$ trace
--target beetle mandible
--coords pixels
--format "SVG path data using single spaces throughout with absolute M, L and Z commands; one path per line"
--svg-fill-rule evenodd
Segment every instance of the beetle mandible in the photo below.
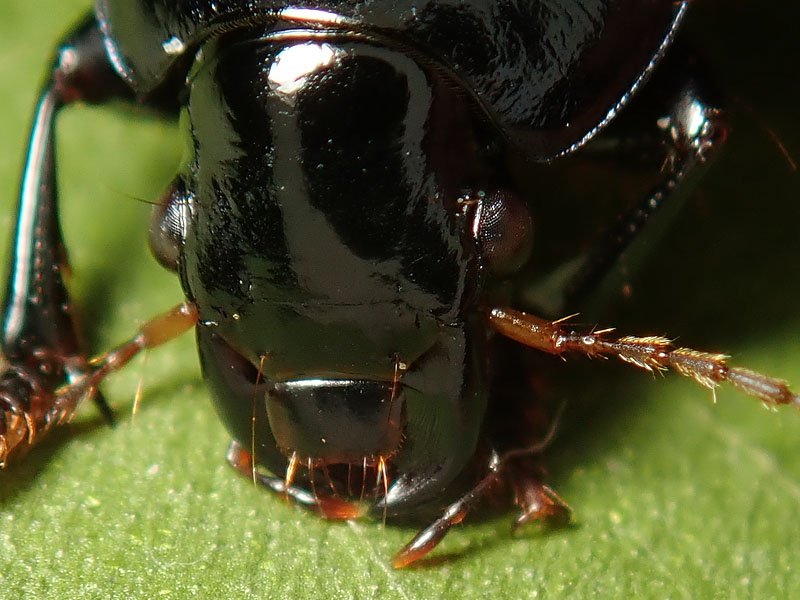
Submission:
M 675 347 L 664 337 L 613 336 L 610 330 L 583 330 L 515 310 L 520 275 L 534 258 L 538 207 L 507 164 L 510 152 L 544 163 L 573 152 L 606 128 L 662 60 L 687 10 L 687 3 L 579 2 L 509 4 L 501 2 L 406 4 L 332 2 L 290 7 L 264 2 L 130 2 L 99 0 L 94 11 L 60 45 L 36 113 L 22 186 L 13 260 L 4 307 L 3 350 L 8 363 L 0 385 L 0 455 L 5 463 L 75 411 L 88 396 L 110 415 L 97 386 L 138 352 L 195 326 L 202 367 L 220 416 L 234 439 L 227 458 L 239 470 L 331 519 L 364 515 L 433 520 L 393 560 L 402 567 L 424 557 L 482 496 L 502 484 L 512 487 L 523 511 L 519 521 L 568 518 L 569 508 L 543 481 L 538 458 L 552 430 L 533 419 L 510 433 L 496 414 L 514 409 L 522 382 L 508 381 L 503 364 L 516 349 L 505 338 L 545 352 L 615 356 L 652 372 L 671 368 L 712 389 L 724 380 L 769 404 L 799 404 L 783 382 L 726 364 L 725 356 Z M 90 364 L 80 343 L 62 276 L 64 252 L 57 220 L 52 125 L 60 108 L 77 100 L 100 104 L 121 98 L 181 117 L 188 156 L 154 213 L 149 242 L 160 263 L 178 273 L 188 300 L 150 323 L 129 341 Z M 653 126 L 668 144 L 662 179 L 613 232 L 580 257 L 560 297 L 548 299 L 547 312 L 568 311 L 611 269 L 632 238 L 709 158 L 725 130 L 722 115 L 686 80 L 667 116 L 653 114 Z

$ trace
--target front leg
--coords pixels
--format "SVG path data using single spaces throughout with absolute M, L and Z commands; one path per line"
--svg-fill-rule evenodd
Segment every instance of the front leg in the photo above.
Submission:
M 688 49 L 678 45 L 664 63 L 660 65 L 653 79 L 625 112 L 584 151 L 594 162 L 617 171 L 619 166 L 635 167 L 637 175 L 633 179 L 637 188 L 648 181 L 641 197 L 632 197 L 627 209 L 595 239 L 568 283 L 561 304 L 553 307 L 556 311 L 573 311 L 585 305 L 586 301 L 618 287 L 620 278 L 626 280 L 639 264 L 690 198 L 696 185 L 721 150 L 730 131 L 726 111 L 719 104 L 713 89 L 709 89 L 706 74 Z
M 512 309 L 495 307 L 489 312 L 489 323 L 500 334 L 531 348 L 555 355 L 582 354 L 591 357 L 615 356 L 627 363 L 651 372 L 661 372 L 671 369 L 684 376 L 689 377 L 713 392 L 722 383 L 726 382 L 748 395 L 772 406 L 790 405 L 800 409 L 800 396 L 792 392 L 786 382 L 742 367 L 733 367 L 728 364 L 728 355 L 712 353 L 676 346 L 667 338 L 660 336 L 612 336 L 613 328 L 583 332 L 567 328 L 563 320 L 551 321 Z
M 61 386 L 78 381 L 88 370 L 87 356 L 81 344 L 64 278 L 67 262 L 58 216 L 55 158 L 54 122 L 61 108 L 77 100 L 97 103 L 116 98 L 132 99 L 132 94 L 108 61 L 97 24 L 93 16 L 88 16 L 59 46 L 36 109 L 21 186 L 17 221 L 11 251 L 11 261 L 3 304 L 2 320 L 2 371 L 0 375 L 0 467 L 5 465 L 10 454 L 22 452 L 53 425 L 71 416 L 80 400 L 66 402 L 59 400 L 55 392 Z M 93 389 L 90 394 L 107 419 L 111 421 L 112 413 L 97 390 Z
M 770 406 L 791 405 L 800 409 L 800 396 L 791 391 L 786 382 L 745 368 L 727 365 L 727 355 L 677 347 L 666 338 L 659 336 L 613 336 L 613 329 L 578 331 L 565 325 L 564 320 L 551 321 L 511 309 L 496 307 L 489 311 L 489 324 L 501 335 L 536 350 L 556 355 L 581 354 L 591 357 L 615 356 L 627 363 L 652 372 L 659 372 L 671 369 L 713 391 L 723 381 Z M 463 521 L 471 510 L 497 486 L 507 484 L 512 487 L 516 503 L 523 508 L 515 526 L 536 520 L 557 524 L 569 523 L 571 509 L 543 480 L 543 474 L 536 468 L 538 456 L 549 444 L 559 421 L 556 415 L 544 440 L 531 445 L 493 454 L 485 474 L 472 489 L 447 507 L 439 518 L 419 532 L 393 559 L 393 567 L 402 568 L 422 559 L 437 546 L 453 526 Z

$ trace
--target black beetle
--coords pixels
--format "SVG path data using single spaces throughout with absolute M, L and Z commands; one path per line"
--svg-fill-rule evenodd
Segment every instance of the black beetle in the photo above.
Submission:
M 367 493 L 373 514 L 420 518 L 449 509 L 395 558 L 400 566 L 424 555 L 488 488 L 502 480 L 513 484 L 524 508 L 523 519 L 564 516 L 567 508 L 541 480 L 535 458 L 547 438 L 540 414 L 507 435 L 507 415 L 496 419 L 496 398 L 524 396 L 502 367 L 512 351 L 492 330 L 545 351 L 614 354 L 648 370 L 674 367 L 711 388 L 724 378 L 769 403 L 798 403 L 781 382 L 740 369 L 727 369 L 721 356 L 673 348 L 662 337 L 609 339 L 608 332 L 578 332 L 503 308 L 517 299 L 517 276 L 530 261 L 537 210 L 507 163 L 510 151 L 544 162 L 573 151 L 603 128 L 659 61 L 687 6 L 670 2 L 644 9 L 637 3 L 563 3 L 552 12 L 535 2 L 524 8 L 436 3 L 421 11 L 362 5 L 277 8 L 261 3 L 191 2 L 179 5 L 99 2 L 101 28 L 91 16 L 62 45 L 34 127 L 4 317 L 4 351 L 10 365 L 0 385 L 4 411 L 3 458 L 73 412 L 79 400 L 90 395 L 105 406 L 95 387 L 141 347 L 151 346 L 196 322 L 201 358 L 221 415 L 235 439 L 230 456 L 233 465 L 330 517 L 350 517 L 362 510 L 351 502 Z M 155 213 L 150 243 L 160 261 L 180 274 L 189 302 L 92 367 L 79 346 L 60 272 L 64 259 L 57 223 L 49 138 L 52 117 L 61 105 L 79 99 L 101 103 L 111 99 L 135 99 L 170 114 L 183 107 L 188 156 L 178 178 Z M 662 183 L 624 220 L 625 230 L 636 230 L 710 153 L 724 126 L 688 80 L 668 117 L 652 121 L 670 142 Z M 610 269 L 630 241 L 617 230 L 577 257 L 578 267 L 548 311 L 568 310 Z M 635 22 L 639 36 L 617 35 Z

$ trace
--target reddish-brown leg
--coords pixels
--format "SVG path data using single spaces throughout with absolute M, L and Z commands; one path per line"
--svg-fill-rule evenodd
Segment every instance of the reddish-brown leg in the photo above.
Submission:
M 792 393 L 786 382 L 745 368 L 728 366 L 728 355 L 710 353 L 674 346 L 669 339 L 659 336 L 636 337 L 632 336 L 611 336 L 613 329 L 596 330 L 581 332 L 567 329 L 562 321 L 550 321 L 508 308 L 493 308 L 489 315 L 490 324 L 501 334 L 529 347 L 552 354 L 580 353 L 589 356 L 615 356 L 632 365 L 652 372 L 673 369 L 680 374 L 693 379 L 702 386 L 714 391 L 719 384 L 726 382 L 747 394 L 769 405 L 780 405 L 789 404 L 800 409 L 800 396 Z
M 541 520 L 557 525 L 568 523 L 572 513 L 571 508 L 550 488 L 543 484 L 535 469 L 531 468 L 532 462 L 551 442 L 560 416 L 556 415 L 547 434 L 543 439 L 528 447 L 511 450 L 500 456 L 494 451 L 489 459 L 488 472 L 469 492 L 446 508 L 442 516 L 421 531 L 392 558 L 393 568 L 404 568 L 423 558 L 437 546 L 453 526 L 461 522 L 473 508 L 497 486 L 505 483 L 510 484 L 515 493 L 516 503 L 521 506 L 523 511 L 517 521 L 515 528 L 533 520 Z
M 561 321 L 550 321 L 507 308 L 494 308 L 489 315 L 490 324 L 501 334 L 529 347 L 552 354 L 579 353 L 589 356 L 615 356 L 628 363 L 649 371 L 662 371 L 673 369 L 713 391 L 723 381 L 770 405 L 790 404 L 800 408 L 800 396 L 793 394 L 785 382 L 744 368 L 728 366 L 726 355 L 709 353 L 675 346 L 665 337 L 611 336 L 611 329 L 582 332 L 567 329 Z M 440 518 L 424 529 L 393 558 L 395 568 L 405 567 L 428 554 L 442 539 L 452 526 L 460 522 L 492 486 L 506 480 L 514 489 L 516 501 L 523 511 L 517 522 L 518 526 L 533 520 L 560 523 L 568 522 L 571 512 L 569 506 L 531 470 L 523 467 L 547 445 L 553 429 L 546 439 L 532 447 L 513 450 L 501 456 L 495 456 L 488 473 L 471 491 L 448 507 Z
M 89 363 L 92 368 L 89 373 L 70 385 L 58 390 L 57 396 L 67 402 L 76 401 L 82 396 L 97 388 L 108 375 L 123 368 L 128 362 L 142 351 L 160 346 L 186 332 L 196 324 L 198 316 L 196 307 L 192 302 L 185 301 L 170 310 L 147 321 L 130 339 L 111 350 L 93 359 Z
M 50 382 L 13 366 L 7 366 L 0 383 L 4 406 L 0 422 L 4 426 L 0 430 L 0 466 L 4 466 L 10 454 L 24 451 L 52 427 L 70 419 L 82 401 L 94 395 L 101 382 L 111 373 L 120 369 L 142 350 L 159 346 L 193 327 L 197 319 L 196 307 L 185 301 L 171 310 L 145 323 L 133 337 L 113 350 L 91 361 L 82 375 L 76 375 L 74 381 L 53 389 L 45 386 Z M 18 398 L 25 398 L 24 409 L 15 412 L 9 408 L 9 402 Z
M 393 568 L 404 568 L 421 559 L 434 549 L 441 541 L 452 527 L 460 523 L 482 498 L 484 498 L 492 487 L 500 483 L 502 479 L 504 465 L 502 460 L 495 454 L 492 458 L 488 474 L 471 490 L 455 502 L 448 506 L 441 517 L 419 532 L 410 542 L 394 555 L 392 562 Z
M 551 488 L 544 483 L 540 477 L 524 467 L 512 465 L 510 469 L 509 481 L 514 492 L 515 503 L 523 509 L 515 523 L 515 529 L 520 527 L 532 521 L 539 521 L 549 525 L 559 526 L 568 524 L 571 518 L 572 511 L 568 504 Z

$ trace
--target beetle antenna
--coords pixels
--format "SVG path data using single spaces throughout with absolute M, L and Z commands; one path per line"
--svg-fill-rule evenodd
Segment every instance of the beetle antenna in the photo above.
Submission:
M 565 398 L 558 406 L 553 416 L 549 427 L 543 438 L 524 448 L 512 449 L 501 456 L 497 464 L 497 468 L 508 460 L 518 456 L 527 456 L 543 452 L 552 442 L 558 429 L 566 407 L 568 402 Z
M 383 484 L 383 512 L 382 523 L 384 527 L 386 525 L 388 505 L 386 499 L 388 495 L 388 480 L 386 464 L 383 456 L 380 456 L 379 459 L 377 471 L 379 484 L 381 480 Z
M 132 408 L 131 421 L 134 421 L 138 411 L 143 395 L 143 385 L 146 366 L 149 354 L 146 350 L 143 355 L 143 359 L 141 365 L 141 370 L 137 385 Z
M 397 397 L 401 373 L 407 370 L 408 366 L 405 362 L 401 361 L 399 355 L 395 353 L 394 358 L 394 367 L 390 399 L 390 409 L 387 413 L 387 421 L 391 421 L 392 410 L 391 409 Z
M 797 172 L 797 164 L 780 138 L 775 131 L 750 105 L 739 98 L 737 98 L 738 103 L 742 105 L 759 123 L 764 129 L 767 134 L 771 139 L 784 157 L 790 168 L 793 172 Z
M 163 206 L 167 204 L 167 201 L 157 200 L 152 200 L 144 198 L 127 193 L 112 189 L 111 191 L 117 193 L 122 196 L 129 200 L 133 200 L 133 201 L 151 206 Z
M 339 495 L 334 482 L 330 474 L 327 464 L 324 460 L 322 460 L 320 465 L 323 472 L 333 493 L 334 497 L 338 497 Z
M 268 355 L 264 354 L 260 356 L 259 364 L 256 376 L 251 407 L 251 456 L 253 456 L 251 474 L 254 485 L 257 485 L 256 465 L 255 456 L 256 418 L 256 413 L 258 386 L 260 384 L 263 371 L 263 367 Z M 286 487 L 288 488 L 288 483 Z
M 313 458 L 309 457 L 307 460 L 307 467 L 309 471 L 309 475 L 310 483 L 315 504 L 318 508 L 320 507 L 319 498 L 317 493 L 315 484 L 314 467 L 314 463 Z
M 769 126 L 765 124 L 765 128 L 767 133 L 771 138 L 774 142 L 786 160 L 790 167 L 792 171 L 797 172 L 797 164 L 793 159 L 791 155 L 775 131 Z
M 298 463 L 297 451 L 292 452 L 292 453 L 288 463 L 287 462 L 287 467 L 284 480 L 284 493 L 287 500 L 289 499 L 289 489 L 291 486 L 296 472 L 296 468 Z
M 365 490 L 367 474 L 367 459 L 368 458 L 364 457 L 362 463 L 362 471 L 361 490 L 359 500 L 359 504 L 363 502 L 363 499 L 365 494 Z

